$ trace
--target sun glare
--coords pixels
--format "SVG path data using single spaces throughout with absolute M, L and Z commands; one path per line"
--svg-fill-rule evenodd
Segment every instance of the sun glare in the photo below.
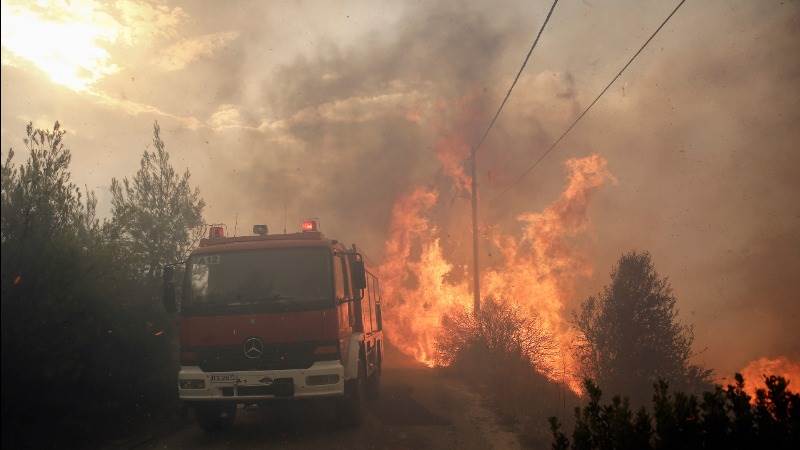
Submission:
M 46 74 L 53 82 L 77 91 L 84 91 L 103 77 L 117 72 L 119 68 L 111 62 L 110 54 L 102 45 L 116 42 L 121 25 L 112 17 L 101 11 L 96 3 L 91 1 L 78 1 L 70 2 L 56 1 L 48 2 L 42 1 L 29 4 L 21 4 L 2 0 L 2 32 L 3 64 L 16 65 L 23 63 L 31 64 Z

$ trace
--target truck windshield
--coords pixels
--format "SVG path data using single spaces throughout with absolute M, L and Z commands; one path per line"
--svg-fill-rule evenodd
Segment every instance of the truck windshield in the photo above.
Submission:
M 253 311 L 279 311 L 317 309 L 333 306 L 332 295 L 331 252 L 323 248 L 286 248 L 196 255 L 191 257 L 187 267 L 182 308 L 184 313 L 216 312 L 223 309 Z

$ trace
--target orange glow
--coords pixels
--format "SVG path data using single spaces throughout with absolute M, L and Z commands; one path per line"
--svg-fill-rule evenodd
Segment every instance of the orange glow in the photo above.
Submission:
M 471 194 L 471 177 L 466 173 L 464 161 L 470 157 L 471 146 L 466 136 L 477 138 L 476 132 L 483 126 L 482 119 L 478 106 L 479 94 L 475 92 L 471 92 L 455 100 L 453 106 L 441 101 L 436 108 L 438 117 L 449 118 L 441 121 L 434 120 L 433 127 L 439 137 L 434 144 L 434 151 L 441 166 L 442 172 L 450 178 L 458 193 L 465 196 Z
M 613 177 L 606 169 L 606 161 L 598 155 L 566 161 L 570 180 L 559 198 L 541 212 L 529 212 L 517 216 L 518 228 L 508 235 L 497 231 L 497 227 L 481 226 L 485 230 L 483 254 L 489 251 L 502 256 L 502 262 L 483 268 L 481 277 L 482 297 L 502 298 L 515 304 L 525 311 L 538 314 L 547 330 L 555 337 L 561 349 L 560 356 L 537 369 L 555 381 L 566 383 L 574 392 L 580 392 L 579 381 L 572 376 L 575 371 L 570 349 L 574 336 L 568 325 L 564 303 L 574 295 L 574 285 L 577 278 L 591 274 L 591 265 L 580 254 L 571 239 L 585 230 L 588 224 L 587 208 L 591 194 Z M 442 232 L 431 220 L 439 195 L 434 189 L 420 187 L 396 200 L 392 213 L 389 237 L 385 245 L 385 260 L 379 268 L 387 310 L 386 329 L 389 339 L 403 352 L 430 366 L 434 364 L 434 346 L 443 315 L 454 308 L 471 309 L 470 279 L 465 264 L 457 265 L 442 247 Z M 462 171 L 446 169 L 457 188 L 466 189 L 470 180 Z M 447 146 L 444 139 L 437 146 L 437 153 L 445 166 L 452 160 L 443 149 Z M 454 234 L 469 243 L 469 230 L 450 230 L 444 235 Z M 456 155 L 463 153 L 463 146 L 452 146 Z
M 798 385 L 800 385 L 800 362 L 792 360 L 784 356 L 780 356 L 775 358 L 769 358 L 763 357 L 750 362 L 739 372 L 743 375 L 745 383 L 745 390 L 750 396 L 754 398 L 757 389 L 764 388 L 764 376 L 777 375 L 786 378 L 790 383 L 789 388 L 794 392 L 798 392 Z
M 72 2 L 41 2 L 37 5 L 2 0 L 2 46 L 15 58 L 7 60 L 4 52 L 4 63 L 17 64 L 17 59 L 30 64 L 39 69 L 55 83 L 77 91 L 85 91 L 98 81 L 121 70 L 112 61 L 106 46 L 116 42 L 123 28 L 111 15 L 103 11 L 102 5 L 91 0 L 83 0 Z

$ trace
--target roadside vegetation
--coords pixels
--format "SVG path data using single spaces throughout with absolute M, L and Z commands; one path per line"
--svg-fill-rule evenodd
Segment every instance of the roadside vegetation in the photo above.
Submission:
M 131 180 L 112 180 L 112 218 L 100 221 L 96 215 L 97 200 L 93 192 L 74 185 L 70 175 L 71 153 L 65 141 L 65 132 L 57 121 L 52 130 L 37 129 L 27 124 L 23 162 L 17 163 L 15 150 L 10 149 L 2 165 L 2 215 L 0 235 L 2 246 L 2 407 L 4 448 L 74 447 L 95 440 L 122 437 L 137 427 L 169 418 L 177 411 L 174 377 L 176 371 L 173 320 L 165 314 L 158 300 L 160 265 L 182 259 L 202 228 L 203 202 L 198 191 L 190 189 L 190 172 L 178 175 L 172 167 L 157 124 L 154 128 L 153 151 L 144 151 L 140 167 Z
M 523 444 L 529 448 L 582 449 L 757 448 L 762 443 L 771 448 L 796 448 L 800 417 L 800 399 L 787 389 L 787 382 L 779 377 L 765 377 L 766 386 L 752 402 L 743 389 L 745 381 L 737 374 L 737 384 L 722 388 L 711 383 L 712 371 L 693 364 L 693 329 L 678 320 L 677 300 L 667 278 L 658 274 L 647 252 L 630 252 L 622 255 L 611 271 L 610 282 L 600 293 L 585 300 L 573 317 L 572 323 L 578 338 L 573 350 L 579 373 L 550 373 L 543 361 L 559 360 L 558 348 L 537 317 L 518 310 L 508 301 L 485 299 L 478 316 L 469 311 L 454 311 L 442 320 L 443 330 L 437 341 L 437 362 L 449 374 L 460 377 L 486 394 L 504 422 L 517 431 Z M 584 396 L 580 399 L 564 386 L 568 376 L 584 379 Z M 610 404 L 601 406 L 601 391 L 599 386 L 614 394 Z M 653 409 L 649 413 L 645 407 L 652 399 Z M 563 428 L 574 430 L 568 439 Z
M 611 271 L 610 282 L 598 294 L 585 300 L 573 318 L 573 323 L 579 337 L 574 354 L 579 363 L 581 379 L 591 378 L 610 392 L 624 392 L 635 406 L 642 405 L 650 399 L 652 385 L 662 379 L 677 389 L 689 392 L 698 392 L 710 388 L 712 371 L 693 364 L 693 328 L 678 321 L 677 299 L 667 278 L 658 275 L 649 252 L 629 252 L 622 255 Z
M 488 298 L 482 304 L 480 312 L 477 316 L 470 311 L 456 310 L 444 317 L 442 323 L 442 332 L 437 341 L 436 363 L 441 366 L 447 375 L 459 377 L 486 394 L 505 425 L 520 432 L 525 442 L 533 448 L 542 448 L 549 444 L 550 434 L 546 421 L 547 417 L 554 415 L 563 416 L 578 404 L 578 399 L 565 384 L 551 381 L 548 375 L 556 379 L 565 374 L 552 374 L 547 371 L 544 361 L 558 357 L 558 348 L 552 336 L 546 333 L 539 318 L 529 316 L 509 302 Z
M 575 409 L 575 425 L 570 439 L 563 433 L 556 417 L 549 418 L 553 434 L 552 450 L 572 450 L 617 449 L 621 450 L 676 449 L 796 449 L 800 447 L 800 395 L 789 390 L 787 380 L 777 376 L 764 376 L 765 388 L 757 389 L 755 400 L 744 391 L 745 380 L 737 373 L 735 384 L 725 387 L 717 386 L 699 396 L 678 391 L 671 393 L 666 382 L 660 381 L 654 385 L 651 411 L 642 406 L 634 413 L 627 398 L 616 396 L 607 404 L 601 404 L 602 390 L 589 379 L 584 384 L 589 399 L 586 405 Z

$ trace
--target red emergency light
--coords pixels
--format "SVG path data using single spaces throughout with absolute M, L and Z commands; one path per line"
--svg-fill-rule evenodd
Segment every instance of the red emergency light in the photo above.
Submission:
M 221 239 L 225 237 L 224 232 L 224 228 L 221 226 L 211 226 L 209 229 L 209 239 Z
M 307 219 L 302 222 L 301 229 L 304 232 L 314 232 L 319 231 L 318 228 L 318 222 L 315 220 L 311 219 Z

